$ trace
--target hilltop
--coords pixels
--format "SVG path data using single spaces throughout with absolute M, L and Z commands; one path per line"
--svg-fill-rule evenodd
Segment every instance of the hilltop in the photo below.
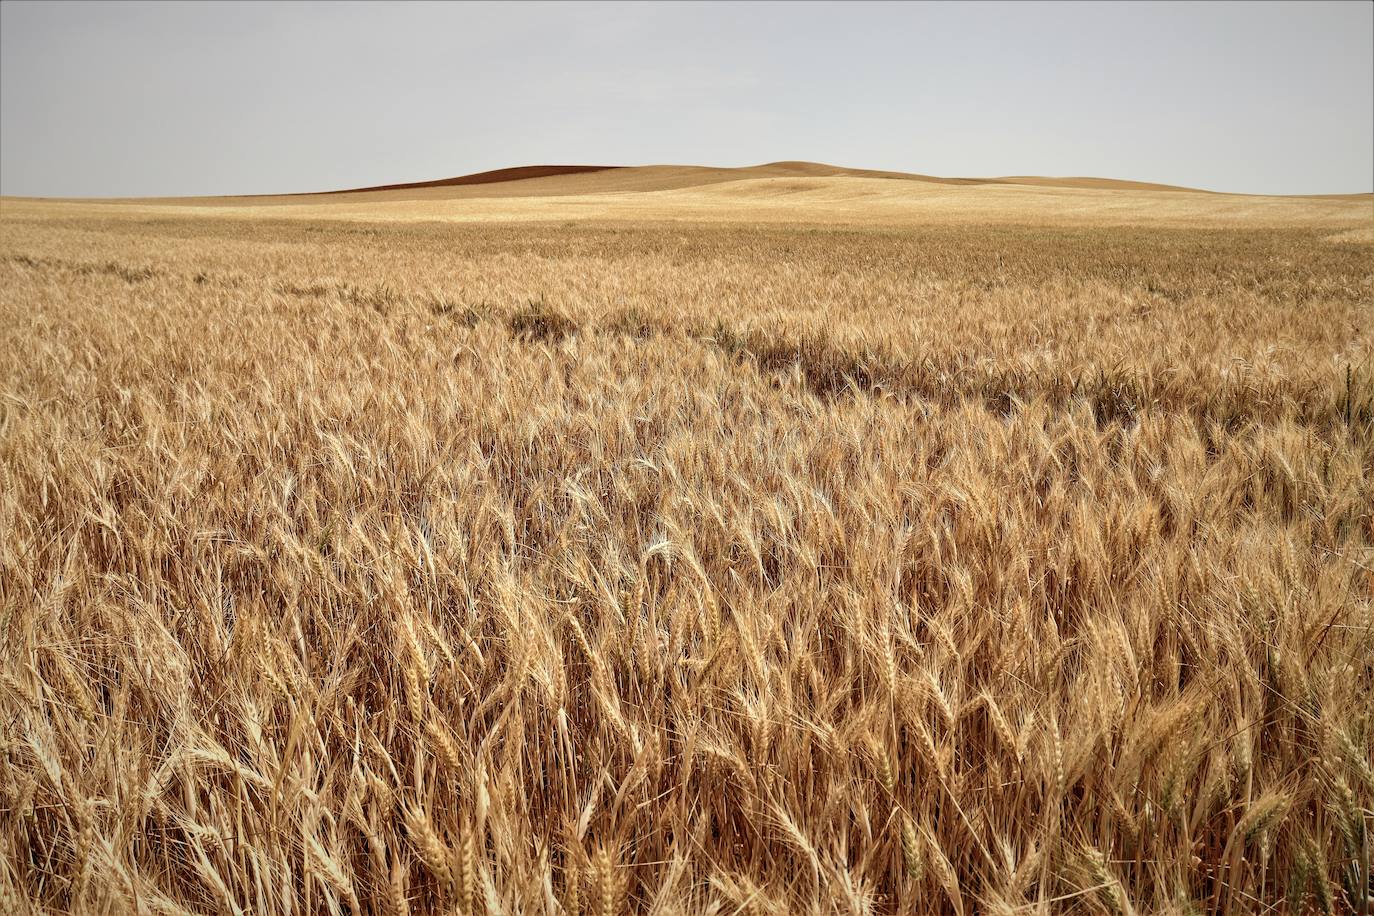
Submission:
M 1291 197 L 1223 193 L 1138 181 L 1093 177 L 1010 176 L 981 178 L 940 176 L 844 167 L 806 161 L 782 161 L 746 167 L 675 165 L 540 165 L 513 167 L 447 178 L 348 189 L 275 195 L 70 201 L 5 200 L 6 214 L 23 215 L 45 207 L 96 206 L 105 214 L 183 214 L 189 208 L 202 215 L 257 216 L 319 220 L 433 220 L 472 222 L 587 221 L 653 221 L 915 225 L 941 224 L 1130 225 L 1213 227 L 1307 227 L 1353 230 L 1362 238 L 1374 225 L 1374 194 Z

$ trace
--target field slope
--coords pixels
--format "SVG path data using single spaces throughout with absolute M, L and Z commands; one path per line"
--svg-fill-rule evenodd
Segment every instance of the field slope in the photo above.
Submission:
M 1215 193 L 1141 182 L 1093 178 L 953 178 L 849 168 L 806 162 L 780 162 L 745 168 L 686 166 L 528 166 L 437 180 L 315 194 L 236 197 L 54 202 L 6 199 L 0 205 L 15 217 L 38 212 L 99 213 L 110 215 L 202 215 L 260 219 L 543 222 L 568 220 L 860 224 L 864 225 L 1013 224 L 1081 226 L 1140 225 L 1200 227 L 1325 227 L 1347 229 L 1374 226 L 1374 194 L 1280 197 Z

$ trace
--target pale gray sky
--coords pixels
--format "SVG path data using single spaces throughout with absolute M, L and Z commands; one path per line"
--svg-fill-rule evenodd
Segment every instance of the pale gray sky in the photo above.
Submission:
M 1302 3 L 628 4 L 29 3 L 6 0 L 0 4 L 0 193 L 65 196 L 213 194 L 304 191 L 439 178 L 492 168 L 539 163 L 747 165 L 789 158 L 945 175 L 1094 175 L 1262 193 L 1330 193 L 1374 190 L 1374 3 Z

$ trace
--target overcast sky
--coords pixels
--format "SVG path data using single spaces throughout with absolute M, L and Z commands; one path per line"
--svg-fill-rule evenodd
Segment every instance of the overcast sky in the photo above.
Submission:
M 1299 3 L 637 4 L 98 3 L 6 1 L 0 4 L 0 193 L 25 195 L 100 196 L 292 192 L 437 178 L 500 167 L 539 163 L 745 165 L 787 159 L 955 176 L 1093 175 L 1265 194 L 1374 191 L 1374 3 Z

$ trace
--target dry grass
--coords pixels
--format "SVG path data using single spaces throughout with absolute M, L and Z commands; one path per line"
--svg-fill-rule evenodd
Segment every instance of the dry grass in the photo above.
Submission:
M 1334 229 L 792 228 L 629 224 L 465 226 L 165 218 L 9 203 L 0 230 L 0 755 L 0 908 L 82 912 L 675 914 L 1367 911 L 1374 781 L 1374 326 L 1370 248 L 1326 241 Z

